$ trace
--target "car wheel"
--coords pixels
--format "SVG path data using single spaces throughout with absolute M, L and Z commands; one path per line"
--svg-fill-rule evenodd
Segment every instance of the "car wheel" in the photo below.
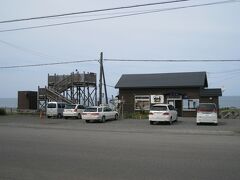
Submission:
M 82 119 L 80 112 L 77 117 L 78 119 Z
M 89 123 L 91 121 L 89 120 L 85 120 L 86 123 Z
M 169 121 L 169 125 L 172 125 L 172 116 Z
M 47 116 L 48 120 L 50 117 L 51 116 Z
M 103 124 L 106 120 L 104 115 L 101 120 L 101 121 Z
M 118 114 L 115 115 L 115 120 L 118 120 Z
M 68 117 L 64 117 L 64 119 L 68 119 Z
M 198 125 L 200 125 L 200 123 L 195 123 Z
M 153 125 L 154 123 L 154 121 L 150 121 L 150 125 Z
M 175 122 L 179 121 L 178 120 L 178 117 L 176 117 Z

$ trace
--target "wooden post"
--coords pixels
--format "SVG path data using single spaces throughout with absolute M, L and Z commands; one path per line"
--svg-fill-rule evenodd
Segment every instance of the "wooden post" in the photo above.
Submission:
M 99 101 L 98 105 L 101 105 L 102 103 L 102 70 L 103 58 L 103 54 L 101 51 L 100 58 L 100 69 L 99 84 Z
M 102 72 L 104 85 L 105 95 L 106 104 L 108 104 L 108 97 L 107 93 L 106 82 L 105 77 L 103 63 L 102 66 Z

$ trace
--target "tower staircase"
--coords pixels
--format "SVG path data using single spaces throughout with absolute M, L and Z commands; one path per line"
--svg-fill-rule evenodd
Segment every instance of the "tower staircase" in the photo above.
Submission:
M 96 105 L 97 101 L 96 92 L 97 91 L 96 74 L 94 73 L 81 74 L 77 73 L 72 73 L 69 75 L 56 75 L 56 74 L 52 76 L 48 75 L 48 87 L 40 88 L 39 86 L 38 90 L 38 94 L 39 108 L 42 109 L 46 109 L 46 104 L 50 101 L 65 102 L 69 104 L 77 103 L 89 106 L 90 105 Z

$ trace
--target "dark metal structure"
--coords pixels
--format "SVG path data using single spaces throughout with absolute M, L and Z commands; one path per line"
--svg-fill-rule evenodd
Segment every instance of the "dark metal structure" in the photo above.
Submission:
M 74 73 L 69 74 L 71 75 L 48 75 L 48 87 L 42 88 L 38 87 L 38 101 L 39 109 L 44 110 L 45 110 L 47 102 L 50 101 L 59 101 L 69 103 L 76 103 L 81 104 L 86 106 L 90 106 L 97 105 L 97 78 L 96 73 L 85 73 L 85 72 L 81 74 L 78 72 Z
M 37 108 L 37 92 L 35 91 L 18 91 L 18 109 L 21 110 L 36 110 Z

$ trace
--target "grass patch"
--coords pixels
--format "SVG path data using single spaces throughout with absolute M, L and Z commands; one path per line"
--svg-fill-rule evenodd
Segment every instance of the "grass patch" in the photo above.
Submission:
M 240 109 L 234 108 L 222 108 L 220 109 L 220 113 L 219 113 L 221 118 L 226 119 L 240 119 Z
M 144 112 L 136 112 L 129 114 L 125 115 L 125 118 L 128 119 L 148 119 L 149 112 L 142 111 Z
M 220 111 L 220 113 L 224 113 L 233 112 L 240 112 L 240 109 L 234 108 L 221 108 Z

